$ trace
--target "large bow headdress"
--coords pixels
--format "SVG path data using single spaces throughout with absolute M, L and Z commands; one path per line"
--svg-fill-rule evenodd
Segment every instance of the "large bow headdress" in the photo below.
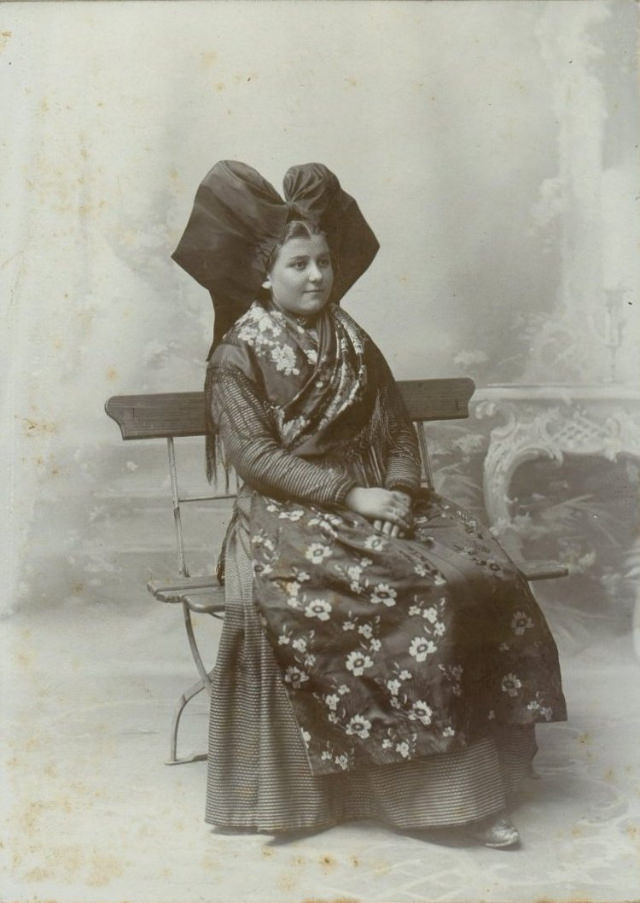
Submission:
M 257 297 L 273 250 L 283 235 L 287 222 L 293 219 L 304 219 L 315 223 L 325 232 L 332 254 L 335 273 L 331 300 L 337 303 L 373 261 L 379 245 L 353 198 L 342 189 L 336 176 L 324 164 L 312 163 L 291 167 L 283 178 L 284 198 L 252 167 L 238 161 L 219 161 L 207 174 L 197 190 L 193 209 L 184 233 L 172 257 L 188 273 L 210 291 L 214 306 L 215 318 L 213 347 Z

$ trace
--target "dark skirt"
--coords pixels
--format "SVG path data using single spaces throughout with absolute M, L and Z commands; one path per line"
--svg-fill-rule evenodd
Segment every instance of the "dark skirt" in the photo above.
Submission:
M 298 722 L 277 661 L 253 601 L 252 555 L 245 506 L 228 540 L 225 557 L 227 610 L 213 678 L 210 723 L 206 821 L 221 828 L 269 833 L 321 829 L 347 820 L 376 819 L 400 829 L 418 829 L 466 824 L 504 809 L 508 795 L 516 791 L 529 770 L 536 751 L 534 725 L 496 725 L 461 749 L 418 757 L 406 762 L 367 765 L 339 773 L 323 774 L 313 773 Z M 247 499 L 239 500 L 240 515 Z

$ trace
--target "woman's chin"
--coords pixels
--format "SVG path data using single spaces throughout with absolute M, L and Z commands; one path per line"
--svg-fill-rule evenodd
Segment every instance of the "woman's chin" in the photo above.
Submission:
M 324 293 L 309 293 L 296 306 L 296 310 L 292 312 L 300 316 L 312 316 L 319 313 L 327 306 L 328 298 Z
M 273 302 L 277 308 L 291 316 L 307 318 L 312 318 L 321 312 L 329 304 L 329 296 L 324 292 L 310 292 L 303 295 L 294 301 L 282 301 L 276 298 L 272 298 Z

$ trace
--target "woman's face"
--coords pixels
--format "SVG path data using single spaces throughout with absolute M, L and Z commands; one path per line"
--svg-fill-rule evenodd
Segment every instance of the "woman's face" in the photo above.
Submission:
M 296 316 L 311 316 L 319 312 L 327 304 L 333 283 L 333 272 L 329 249 L 325 238 L 321 235 L 315 235 L 310 238 L 302 237 L 291 238 L 283 244 L 269 274 L 268 281 L 273 301 L 281 309 Z

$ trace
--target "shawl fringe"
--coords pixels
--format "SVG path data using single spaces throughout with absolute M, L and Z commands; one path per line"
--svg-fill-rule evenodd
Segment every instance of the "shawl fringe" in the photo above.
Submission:
M 205 416 L 205 444 L 206 474 L 208 482 L 217 489 L 220 466 L 224 473 L 224 490 L 228 495 L 230 487 L 230 476 L 231 466 L 226 457 L 224 448 L 216 429 L 212 414 L 212 404 L 214 377 L 214 368 L 209 365 L 206 372 L 204 390 Z

